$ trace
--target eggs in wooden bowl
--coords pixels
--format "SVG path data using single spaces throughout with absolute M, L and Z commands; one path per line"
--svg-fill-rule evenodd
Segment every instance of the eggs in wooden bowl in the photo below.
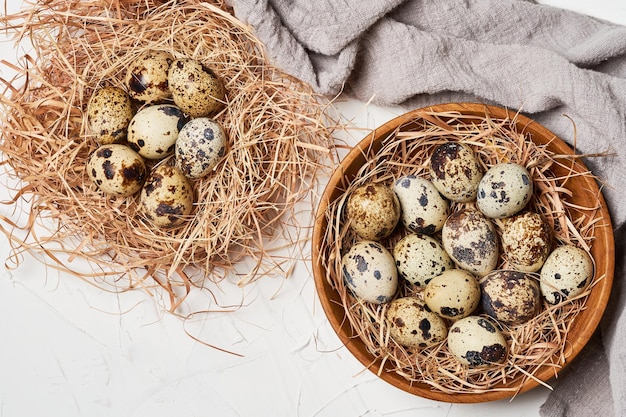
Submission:
M 493 106 L 471 103 L 451 103 L 413 110 L 373 130 L 344 157 L 327 183 L 316 214 L 312 243 L 314 280 L 320 300 L 331 325 L 345 346 L 364 366 L 398 388 L 419 396 L 440 401 L 469 403 L 490 401 L 510 397 L 547 383 L 575 358 L 595 331 L 606 306 L 611 289 L 614 265 L 614 244 L 610 217 L 599 187 L 579 155 L 547 129 L 524 115 Z M 354 231 L 357 222 L 346 208 L 353 192 L 368 185 L 392 188 L 398 197 L 401 212 L 391 232 L 365 239 Z M 594 268 L 588 269 L 589 263 L 569 273 L 564 266 L 554 268 L 554 253 L 585 253 Z M 398 314 L 398 305 L 413 306 L 423 320 L 415 324 Z M 438 257 L 405 246 L 409 242 L 431 241 Z M 407 272 L 407 253 L 411 254 L 411 262 L 419 271 Z M 428 270 L 427 262 L 439 269 L 430 275 L 419 274 Z M 384 253 L 384 274 L 375 260 Z M 561 274 L 568 279 L 568 284 L 558 288 Z M 396 271 L 389 266 L 391 256 L 395 261 Z M 574 292 L 569 279 L 573 275 L 576 288 Z M 367 275 L 354 279 L 365 270 Z

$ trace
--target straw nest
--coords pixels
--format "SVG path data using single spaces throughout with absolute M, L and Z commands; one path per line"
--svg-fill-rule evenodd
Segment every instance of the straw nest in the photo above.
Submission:
M 546 385 L 544 381 L 537 380 L 533 375 L 542 367 L 553 367 L 555 376 L 570 355 L 566 337 L 574 319 L 585 307 L 585 301 L 594 285 L 602 280 L 603 276 L 596 276 L 584 294 L 554 306 L 544 302 L 542 312 L 526 323 L 513 327 L 501 326 L 509 345 L 508 361 L 500 365 L 474 368 L 464 366 L 450 354 L 445 342 L 423 349 L 408 349 L 396 343 L 389 335 L 389 327 L 385 320 L 387 304 L 378 305 L 361 301 L 346 288 L 341 269 L 341 256 L 359 239 L 348 225 L 345 209 L 349 195 L 356 187 L 371 182 L 392 185 L 400 176 L 412 174 L 429 178 L 428 162 L 435 146 L 448 141 L 458 141 L 469 145 L 474 151 L 484 171 L 490 166 L 502 162 L 515 162 L 526 166 L 533 177 L 535 191 L 527 209 L 541 214 L 550 225 L 553 232 L 554 245 L 570 243 L 589 251 L 593 241 L 593 229 L 596 225 L 595 214 L 600 208 L 600 201 L 587 207 L 573 205 L 567 201 L 572 194 L 567 182 L 577 175 L 593 175 L 589 172 L 577 173 L 572 171 L 572 155 L 556 155 L 544 145 L 534 143 L 526 134 L 518 132 L 513 121 L 450 112 L 438 113 L 425 111 L 422 118 L 413 122 L 418 128 L 401 126 L 383 140 L 380 151 L 366 150 L 366 162 L 345 187 L 345 191 L 329 205 L 324 214 L 328 225 L 322 238 L 320 253 L 328 270 L 327 281 L 338 292 L 345 315 L 356 337 L 360 338 L 373 358 L 379 359 L 380 367 L 372 370 L 377 373 L 396 372 L 410 383 L 426 384 L 435 390 L 450 394 L 461 393 L 481 393 L 493 391 L 494 387 L 515 394 L 529 378 L 534 378 L 538 383 Z M 401 279 L 397 297 L 412 296 L 423 297 L 423 290 Z M 391 236 L 380 242 L 391 251 L 395 243 L 409 232 L 402 227 L 398 227 Z M 475 207 L 475 202 L 463 203 L 451 203 L 451 211 Z M 562 166 L 568 174 L 558 178 L 552 173 L 556 164 Z M 507 269 L 507 261 L 501 253 L 496 269 Z M 502 220 L 495 220 L 498 235 L 502 231 Z
M 2 17 L 0 21 L 16 39 L 32 42 L 34 53 L 23 57 L 18 65 L 3 63 L 18 74 L 12 80 L 3 79 L 1 151 L 9 175 L 19 184 L 9 205 L 28 202 L 28 219 L 19 225 L 4 216 L 0 229 L 8 236 L 13 252 L 6 265 L 20 264 L 24 251 L 39 251 L 51 266 L 73 273 L 113 292 L 135 288 L 169 293 L 169 309 L 174 311 L 191 289 L 234 276 L 241 286 L 265 275 L 288 276 L 295 253 L 285 253 L 284 242 L 296 243 L 295 248 L 308 238 L 306 219 L 320 172 L 331 165 L 333 144 L 325 103 L 309 87 L 268 64 L 261 44 L 246 25 L 233 18 L 224 2 L 188 0 L 96 0 L 92 1 L 40 0 L 16 14 Z M 84 168 L 87 157 L 98 145 L 86 126 L 86 107 L 93 90 L 106 85 L 122 87 L 126 67 L 142 53 L 152 49 L 168 51 L 175 56 L 197 59 L 217 73 L 227 89 L 226 107 L 214 117 L 223 125 L 229 139 L 227 155 L 209 176 L 193 182 L 196 203 L 191 218 L 175 229 L 162 230 L 150 225 L 139 212 L 138 197 L 111 198 L 104 195 L 89 181 Z

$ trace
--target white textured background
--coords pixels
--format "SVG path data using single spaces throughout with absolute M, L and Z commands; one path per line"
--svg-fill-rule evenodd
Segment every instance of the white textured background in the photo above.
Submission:
M 0 417 L 44 416 L 131 416 L 135 417 L 186 416 L 415 416 L 444 417 L 490 415 L 505 417 L 538 416 L 538 410 L 549 391 L 542 386 L 513 400 L 473 405 L 439 403 L 410 395 L 383 382 L 361 366 L 340 343 L 327 321 L 318 301 L 308 263 L 297 263 L 293 277 L 286 281 L 268 278 L 243 289 L 226 282 L 214 291 L 220 305 L 239 304 L 242 300 L 249 306 L 234 312 L 215 312 L 184 321 L 164 312 L 150 297 L 139 291 L 121 294 L 105 293 L 87 282 L 45 267 L 30 255 L 26 255 L 18 270 L 0 269 Z M 626 25 L 626 3 L 622 0 L 552 0 L 539 2 L 577 11 Z M 346 99 L 337 105 L 346 117 L 362 128 L 373 128 L 399 114 L 401 110 L 380 108 Z M 0 33 L 0 58 L 14 63 L 26 51 L 17 49 Z M 213 300 L 204 293 L 189 299 L 189 308 L 218 309 Z M 11 182 L 0 167 L 0 200 L 9 199 Z M 0 205 L 0 214 L 24 223 L 25 215 Z M 0 233 L 0 266 L 9 253 L 6 237 Z M 190 335 L 208 343 L 239 353 L 241 357 L 222 352 L 195 341 Z M 7 0 L 9 12 L 20 7 L 22 0 Z M 7 68 L 0 65 L 0 77 L 11 78 Z M 348 138 L 354 144 L 360 137 Z

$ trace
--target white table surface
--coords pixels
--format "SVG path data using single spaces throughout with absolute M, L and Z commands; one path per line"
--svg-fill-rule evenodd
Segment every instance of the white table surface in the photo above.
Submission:
M 292 278 L 285 280 L 268 278 L 241 289 L 225 281 L 215 292 L 222 303 L 250 302 L 248 306 L 234 313 L 214 313 L 186 321 L 164 312 L 146 293 L 138 291 L 121 294 L 107 293 L 82 280 L 45 267 L 29 254 L 14 271 L 0 267 L 0 417 L 42 416 L 208 416 L 405 416 L 424 415 L 432 417 L 489 416 L 536 416 L 550 390 L 539 387 L 514 399 L 474 405 L 440 403 L 410 395 L 384 382 L 362 367 L 341 344 L 326 319 L 319 303 L 308 263 L 298 263 Z M 548 0 L 539 2 L 567 8 L 626 25 L 626 3 L 622 0 Z M 359 127 L 372 128 L 401 113 L 401 109 L 377 107 L 346 99 L 337 104 L 342 113 Z M 24 52 L 14 50 L 0 33 L 0 58 L 14 62 Z M 0 167 L 0 200 L 8 199 L 7 176 Z M 240 353 L 241 357 L 222 352 L 195 341 L 190 334 L 204 341 Z M 190 300 L 190 307 L 214 308 L 210 299 L 203 297 Z M 0 233 L 0 266 L 9 254 L 6 237 Z M 24 216 L 0 205 L 0 214 L 24 221 Z M 22 0 L 11 0 L 7 10 L 17 10 Z M 0 66 L 0 76 L 8 78 L 8 69 Z M 361 137 L 349 138 L 355 143 Z

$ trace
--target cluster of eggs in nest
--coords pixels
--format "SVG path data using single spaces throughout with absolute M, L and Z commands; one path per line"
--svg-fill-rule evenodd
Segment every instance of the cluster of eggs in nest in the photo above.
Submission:
M 188 58 L 175 59 L 168 51 L 149 50 L 141 55 L 128 67 L 124 82 L 125 88 L 106 86 L 96 89 L 87 104 L 87 119 L 90 130 L 95 136 L 98 146 L 89 156 L 87 163 L 87 174 L 100 190 L 110 196 L 125 197 L 140 193 L 141 208 L 146 218 L 159 227 L 171 227 L 181 223 L 192 212 L 194 197 L 191 181 L 208 175 L 225 155 L 228 139 L 221 124 L 212 117 L 224 107 L 226 93 L 225 87 L 214 71 L 196 60 Z M 173 155 L 175 164 L 158 162 Z
M 213 71 L 195 59 L 175 59 L 169 52 L 150 50 L 140 55 L 127 69 L 124 88 L 107 86 L 96 89 L 87 104 L 87 119 L 90 131 L 95 135 L 98 146 L 87 158 L 87 174 L 102 192 L 112 196 L 125 197 L 140 193 L 141 208 L 146 217 L 158 227 L 171 227 L 183 222 L 193 209 L 194 195 L 190 181 L 208 175 L 225 154 L 228 141 L 222 125 L 212 118 L 224 105 L 226 92 L 223 84 Z M 157 162 L 174 155 L 175 164 Z
M 542 311 L 543 301 L 555 305 L 582 293 L 593 277 L 593 260 L 586 251 L 570 244 L 554 245 L 551 228 L 541 215 L 527 208 L 534 192 L 532 176 L 526 167 L 512 162 L 494 164 L 484 173 L 471 147 L 453 140 L 435 147 L 429 161 L 429 178 L 405 174 L 390 185 L 372 181 L 355 187 L 348 196 L 346 206 L 346 222 L 358 238 L 341 258 L 342 276 L 346 286 L 355 296 L 369 303 L 388 304 L 385 316 L 390 335 L 396 343 L 412 349 L 419 349 L 446 342 L 449 350 L 462 364 L 473 367 L 505 362 L 509 350 L 501 326 L 516 326 L 527 322 Z M 403 236 L 388 249 L 385 241 L 399 226 L 404 228 Z M 401 284 L 413 286 L 415 295 L 399 296 Z M 459 209 L 451 212 L 451 202 L 466 203 Z M 507 269 L 497 269 L 502 257 L 506 260 Z

